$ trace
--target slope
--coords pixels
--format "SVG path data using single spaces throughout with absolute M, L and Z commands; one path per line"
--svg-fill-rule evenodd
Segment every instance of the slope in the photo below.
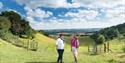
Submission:
M 35 35 L 38 37 L 34 38 L 39 41 L 38 44 L 39 42 L 39 46 L 38 51 L 29 51 L 26 49 L 17 47 L 13 45 L 12 44 L 2 40 L 1 38 L 0 41 L 0 63 L 55 63 L 57 58 L 57 54 L 53 40 L 54 41 L 56 41 L 52 39 L 38 33 L 38 34 Z M 117 53 L 109 53 L 103 54 L 103 53 L 99 55 L 90 55 L 88 54 L 86 49 L 88 48 L 84 46 L 81 46 L 79 49 L 79 57 L 78 55 L 79 60 L 78 58 L 79 63 L 124 63 L 125 61 L 124 62 L 124 57 L 123 58 L 119 58 L 117 55 Z M 66 48 L 64 54 L 64 62 L 67 63 L 73 63 L 73 58 L 72 54 L 70 50 L 70 46 L 67 44 L 66 43 Z M 112 47 L 111 45 L 111 47 L 115 48 L 117 46 L 114 45 L 119 45 L 118 44 L 114 44 Z M 124 54 L 122 55 L 123 57 L 124 55 Z M 116 46 L 115 47 L 113 47 L 114 46 Z M 117 49 L 119 49 L 118 47 Z M 119 55 L 121 56 L 121 54 Z M 114 56 L 115 55 L 117 56 Z

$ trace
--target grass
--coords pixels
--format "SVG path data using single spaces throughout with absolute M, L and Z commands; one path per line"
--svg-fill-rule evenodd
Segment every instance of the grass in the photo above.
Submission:
M 36 33 L 36 37 L 35 40 L 37 40 L 39 44 L 38 49 L 38 51 L 26 51 L 28 50 L 23 48 L 17 47 L 15 46 L 10 43 L 6 42 L 1 39 L 0 40 L 0 63 L 52 63 L 56 62 L 57 58 L 57 53 L 55 47 L 55 40 L 52 39 L 38 33 L 37 35 Z M 78 59 L 79 63 L 125 63 L 125 54 L 122 52 L 121 47 L 121 43 L 119 43 L 115 40 L 112 40 L 111 47 L 110 45 L 111 49 L 115 52 L 111 53 L 102 53 L 98 55 L 90 55 L 87 51 L 87 46 L 85 46 L 86 42 L 89 44 L 92 40 L 88 37 L 80 37 L 78 38 L 83 40 L 80 40 L 81 45 L 82 44 L 79 49 L 79 54 Z M 65 37 L 66 41 L 65 45 L 64 60 L 65 63 L 73 63 L 74 60 L 72 54 L 70 50 L 70 46 L 68 42 L 69 42 L 69 37 Z M 27 39 L 21 39 L 25 41 L 23 42 L 27 42 Z
M 85 46 L 92 45 L 94 42 L 95 41 L 88 36 L 78 36 L 79 42 L 80 42 L 80 46 Z M 70 44 L 70 41 L 71 37 L 69 36 L 65 36 L 64 38 L 66 43 L 69 44 Z

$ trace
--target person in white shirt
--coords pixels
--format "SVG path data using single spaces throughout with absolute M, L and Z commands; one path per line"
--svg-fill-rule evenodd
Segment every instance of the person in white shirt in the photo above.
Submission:
M 64 42 L 63 37 L 65 37 L 61 34 L 60 34 L 56 42 L 56 48 L 58 53 L 58 57 L 57 61 L 58 63 L 62 63 L 63 62 L 63 58 L 64 46 Z

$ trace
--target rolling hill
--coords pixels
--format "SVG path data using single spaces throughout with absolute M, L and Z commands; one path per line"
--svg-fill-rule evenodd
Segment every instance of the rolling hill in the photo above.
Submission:
M 1 39 L 0 40 L 0 63 L 55 63 L 57 58 L 57 53 L 55 47 L 55 40 L 47 37 L 41 34 L 38 33 L 34 36 L 36 36 L 35 39 L 36 40 L 38 41 L 39 47 L 38 45 L 38 50 L 36 51 L 31 51 L 23 48 L 17 47 L 13 45 L 12 44 L 5 41 Z M 78 58 L 79 63 L 124 63 L 125 61 L 124 62 L 125 57 L 124 56 L 123 58 L 124 54 L 122 56 L 120 52 L 119 54 L 117 53 L 107 53 L 105 54 L 103 53 L 99 55 L 89 55 L 87 49 L 87 47 L 85 46 L 80 46 L 79 51 L 79 57 L 78 55 L 79 60 Z M 72 52 L 70 50 L 70 46 L 69 44 L 65 44 L 66 48 L 65 46 L 64 58 L 64 62 L 67 63 L 73 63 L 73 59 Z M 116 49 L 119 50 L 120 50 L 120 47 L 119 48 L 116 46 L 120 46 L 121 45 L 120 44 L 116 42 L 112 47 L 116 50 Z M 117 40 L 113 40 L 113 42 L 112 43 L 116 41 Z M 82 41 L 86 42 L 85 40 Z M 86 38 L 88 39 L 87 36 Z

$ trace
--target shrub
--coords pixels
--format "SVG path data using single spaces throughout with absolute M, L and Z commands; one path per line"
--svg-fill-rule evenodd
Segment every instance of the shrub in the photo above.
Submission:
M 123 47 L 123 52 L 125 52 L 125 47 Z
M 49 37 L 49 33 L 46 32 L 42 30 L 39 30 L 40 33 L 44 35 Z
M 20 39 L 19 41 L 19 37 L 12 34 L 11 32 L 7 31 L 5 32 L 0 32 L 0 38 L 1 38 L 6 41 L 13 44 L 14 45 L 21 47 L 23 47 L 23 43 Z

